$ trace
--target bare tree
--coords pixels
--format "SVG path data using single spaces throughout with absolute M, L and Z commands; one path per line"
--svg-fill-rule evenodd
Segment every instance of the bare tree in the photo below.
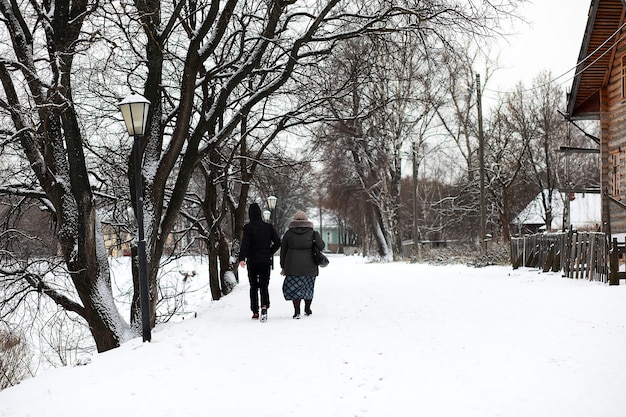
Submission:
M 421 39 L 405 33 L 392 39 L 362 39 L 350 43 L 330 68 L 334 77 L 326 88 L 331 91 L 336 91 L 328 102 L 329 110 L 333 117 L 325 129 L 318 136 L 328 153 L 340 153 L 351 166 L 351 174 L 346 176 L 357 182 L 349 186 L 358 189 L 365 210 L 361 213 L 376 244 L 378 255 L 383 259 L 389 260 L 401 253 L 402 237 L 399 214 L 402 209 L 401 194 L 402 165 L 407 155 L 413 154 L 412 164 L 420 164 L 419 151 L 424 152 L 427 133 L 433 126 L 436 110 L 443 104 L 445 79 L 438 76 L 436 70 L 438 63 L 443 57 L 420 43 Z M 327 169 L 338 170 L 333 160 Z M 398 57 L 389 63 L 388 56 Z
M 541 197 L 541 202 L 544 209 L 546 227 L 550 230 L 553 217 L 553 194 L 559 190 L 558 173 L 561 168 L 559 161 L 561 155 L 558 151 L 560 145 L 566 144 L 567 138 L 567 123 L 558 112 L 563 103 L 564 96 L 558 86 L 550 81 L 550 73 L 542 73 L 533 82 L 532 89 L 526 90 L 520 83 L 508 100 L 508 120 L 519 142 L 527 144 L 523 158 L 524 178 Z
M 504 103 L 500 102 L 488 120 L 488 125 L 485 133 L 486 137 L 485 172 L 488 192 L 491 197 L 486 200 L 491 203 L 488 218 L 497 225 L 497 229 L 504 240 L 508 241 L 510 234 L 509 226 L 516 209 L 519 209 L 519 201 L 524 199 L 524 187 L 521 178 L 524 172 L 524 156 L 530 143 L 517 135 L 508 121 L 508 117 L 504 108 Z
M 52 277 L 19 266 L 3 272 L 20 277 L 13 282 L 17 291 L 38 291 L 85 320 L 100 352 L 117 346 L 140 330 L 139 297 L 135 294 L 129 327 L 113 304 L 109 270 L 100 222 L 110 217 L 97 207 L 99 201 L 133 201 L 135 176 L 142 175 L 152 327 L 155 323 L 158 298 L 157 273 L 169 234 L 175 230 L 181 208 L 188 197 L 188 184 L 202 160 L 218 161 L 214 154 L 235 136 L 247 137 L 253 129 L 266 129 L 264 121 L 273 120 L 279 125 L 283 115 L 294 116 L 290 101 L 275 99 L 296 77 L 329 56 L 335 47 L 348 38 L 410 30 L 432 39 L 445 36 L 450 27 L 473 34 L 484 33 L 501 12 L 510 12 L 516 1 L 431 3 L 345 2 L 338 0 L 304 3 L 290 1 L 212 0 L 108 2 L 59 0 L 55 1 L 0 1 L 3 28 L 2 39 L 0 115 L 9 127 L 7 143 L 27 158 L 33 180 L 27 184 L 6 183 L 0 190 L 37 199 L 54 216 L 55 234 L 72 288 L 55 286 Z M 148 132 L 141 140 L 142 166 L 129 165 L 127 193 L 122 198 L 101 192 L 107 179 L 94 156 L 106 147 L 111 153 L 107 156 L 125 166 L 129 147 L 116 111 L 116 102 L 130 91 L 140 91 L 151 103 Z M 237 209 L 235 222 L 241 225 L 246 192 L 227 198 Z M 242 129 L 242 123 L 247 117 L 249 126 Z M 127 211 L 116 209 L 120 217 Z M 241 184 L 248 184 L 244 175 Z
M 148 212 L 146 217 L 151 223 L 147 228 L 151 293 L 154 301 L 153 282 L 164 239 L 170 231 L 186 194 L 186 187 L 197 164 L 234 136 L 245 137 L 258 122 L 251 123 L 255 113 L 267 121 L 267 112 L 258 109 L 273 109 L 275 121 L 280 124 L 281 114 L 293 117 L 293 109 L 288 101 L 276 102 L 274 96 L 289 87 L 289 81 L 329 55 L 340 41 L 369 34 L 380 34 L 411 29 L 420 30 L 419 22 L 430 21 L 450 22 L 457 19 L 460 27 L 471 28 L 469 14 L 474 12 L 457 5 L 453 10 L 432 5 L 393 5 L 373 3 L 364 4 L 334 0 L 321 4 L 302 5 L 279 1 L 264 3 L 235 1 L 224 2 L 223 8 L 216 2 L 179 3 L 178 8 L 188 13 L 180 15 L 161 8 L 155 3 L 138 3 L 138 15 L 129 15 L 140 22 L 144 31 L 147 71 L 144 94 L 154 105 L 150 113 L 151 131 L 144 141 L 143 167 L 156 167 L 155 171 L 143 169 Z M 170 43 L 175 41 L 181 44 L 176 50 L 186 52 L 177 57 L 184 65 L 174 89 L 162 81 L 167 79 L 169 59 L 161 51 L 172 50 Z M 246 193 L 242 192 L 237 198 L 226 199 L 236 203 L 235 231 L 241 223 Z M 186 31 L 175 36 L 176 22 Z M 166 184 L 172 184 L 171 193 L 166 199 Z M 507 7 L 512 3 L 506 2 L 496 7 Z M 246 128 L 242 130 L 242 123 L 247 119 Z M 488 9 L 494 6 L 483 4 Z
M 13 183 L 7 184 L 3 190 L 35 197 L 54 214 L 58 243 L 76 292 L 65 292 L 46 281 L 39 273 L 25 270 L 17 265 L 9 265 L 5 273 L 23 272 L 15 285 L 25 285 L 35 291 L 43 292 L 60 306 L 81 316 L 88 324 L 99 351 L 115 347 L 128 336 L 128 326 L 120 316 L 112 302 L 108 264 L 100 231 L 100 225 L 83 146 L 84 140 L 78 109 L 74 104 L 72 79 L 74 58 L 88 49 L 92 42 L 83 31 L 83 25 L 98 3 L 60 1 L 62 2 L 14 2 L 2 1 L 0 11 L 5 29 L 0 36 L 11 41 L 3 47 L 0 63 L 0 80 L 4 94 L 0 103 L 3 118 L 11 123 L 10 137 L 11 145 L 21 150 L 28 161 L 34 176 L 34 183 L 25 184 L 25 193 Z M 19 254 L 11 254 L 12 259 L 19 260 Z
M 468 183 L 474 183 L 478 175 L 478 144 L 476 78 L 475 68 L 480 55 L 477 51 L 471 51 L 469 45 L 465 45 L 462 49 L 453 53 L 446 53 L 443 58 L 442 69 L 446 75 L 446 96 L 445 104 L 436 109 L 443 128 L 455 145 L 452 152 L 460 156 L 465 165 L 461 174 L 466 177 Z M 490 77 L 488 66 L 483 77 L 483 83 L 487 84 Z
M 445 210 L 440 214 L 446 218 L 450 230 L 456 229 L 455 237 L 473 241 L 479 233 L 481 199 L 480 176 L 479 116 L 485 118 L 483 114 L 479 115 L 478 105 L 479 92 L 477 90 L 477 67 L 483 56 L 483 52 L 474 46 L 472 42 L 467 41 L 459 45 L 458 49 L 444 53 L 441 67 L 445 75 L 446 98 L 444 104 L 436 109 L 443 130 L 447 135 L 446 142 L 450 145 L 441 152 L 451 161 L 458 160 L 460 164 L 452 166 L 450 170 L 456 170 L 452 183 L 456 189 L 455 195 L 448 202 L 453 204 L 439 204 L 437 210 Z M 491 77 L 493 64 L 488 58 L 483 70 L 481 91 Z M 486 145 L 482 147 L 487 153 L 490 147 Z

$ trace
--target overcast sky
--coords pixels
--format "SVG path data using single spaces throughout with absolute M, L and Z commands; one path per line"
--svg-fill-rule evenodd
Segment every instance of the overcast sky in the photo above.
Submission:
M 559 77 L 570 69 L 568 75 L 558 79 L 558 83 L 568 90 L 571 86 L 575 66 L 578 56 L 587 21 L 587 16 L 591 0 L 535 0 L 525 5 L 521 11 L 528 24 L 518 23 L 514 29 L 518 34 L 507 38 L 508 43 L 504 41 L 500 43 L 501 52 L 499 61 L 502 68 L 495 73 L 487 86 L 489 90 L 510 91 L 518 81 L 522 81 L 529 86 L 534 78 L 543 70 L 551 70 L 553 78 Z M 486 90 L 485 95 L 490 93 Z

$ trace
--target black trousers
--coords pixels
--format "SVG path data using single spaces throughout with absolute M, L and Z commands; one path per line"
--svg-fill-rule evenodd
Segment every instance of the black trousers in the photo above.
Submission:
M 251 309 L 253 313 L 258 313 L 259 309 L 259 292 L 260 294 L 261 306 L 269 307 L 270 304 L 268 287 L 270 278 L 270 265 L 260 264 L 247 264 L 250 287 L 250 297 Z

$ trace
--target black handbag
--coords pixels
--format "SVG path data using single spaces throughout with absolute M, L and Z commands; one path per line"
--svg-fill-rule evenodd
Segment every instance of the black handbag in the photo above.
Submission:
M 314 261 L 318 266 L 323 268 L 326 267 L 329 263 L 329 259 L 320 251 L 316 245 L 315 238 L 313 240 L 313 255 Z

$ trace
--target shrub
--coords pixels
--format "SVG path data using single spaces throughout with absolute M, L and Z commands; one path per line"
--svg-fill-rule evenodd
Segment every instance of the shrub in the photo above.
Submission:
M 14 332 L 6 329 L 0 329 L 0 390 L 17 384 L 31 374 L 29 366 L 31 356 L 27 345 L 22 337 Z

